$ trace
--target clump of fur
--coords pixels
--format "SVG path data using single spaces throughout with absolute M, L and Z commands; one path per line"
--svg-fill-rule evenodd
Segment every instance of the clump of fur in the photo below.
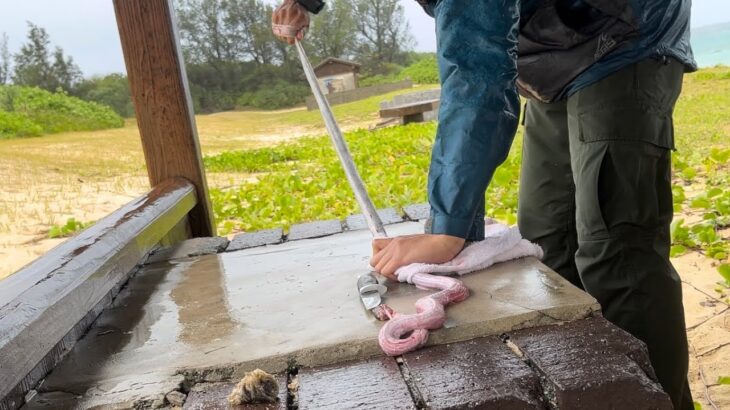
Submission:
M 228 400 L 231 405 L 262 403 L 274 403 L 278 400 L 279 387 L 277 382 L 273 376 L 259 369 L 255 369 L 254 371 L 246 373 L 244 377 L 235 387 L 229 395 Z

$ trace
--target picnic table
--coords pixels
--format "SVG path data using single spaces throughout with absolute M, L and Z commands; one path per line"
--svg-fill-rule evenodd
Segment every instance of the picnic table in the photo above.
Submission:
M 438 109 L 440 102 L 440 98 L 423 101 L 412 102 L 381 108 L 379 113 L 381 118 L 401 118 L 403 124 L 405 124 L 424 121 L 424 113 L 436 110 Z

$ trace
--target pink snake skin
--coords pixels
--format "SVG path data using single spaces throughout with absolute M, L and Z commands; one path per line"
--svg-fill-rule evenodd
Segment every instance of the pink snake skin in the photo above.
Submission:
M 429 331 L 441 328 L 446 320 L 445 306 L 465 300 L 469 295 L 469 291 L 460 280 L 450 277 L 433 275 L 425 273 L 415 273 L 412 278 L 412 282 L 418 287 L 424 289 L 440 289 L 440 291 L 421 298 L 415 304 L 417 314 L 399 314 L 382 304 L 376 314 L 381 321 L 390 318 L 380 330 L 378 340 L 383 352 L 390 356 L 397 356 L 416 349 L 422 346 L 427 342 Z
M 451 277 L 431 274 L 436 273 L 446 274 L 455 273 L 460 275 L 489 267 L 493 264 L 527 256 L 542 258 L 543 254 L 541 247 L 522 238 L 517 227 L 509 227 L 487 218 L 485 222 L 485 239 L 468 246 L 451 261 L 440 265 L 414 264 L 400 268 L 396 273 L 399 281 L 411 283 L 422 289 L 436 289 L 440 291 L 419 299 L 415 304 L 417 313 L 412 315 L 398 314 L 385 304 L 381 305 L 372 311 L 378 319 L 384 321 L 388 320 L 381 329 L 378 338 L 381 348 L 387 355 L 394 356 L 400 355 L 423 346 L 427 341 L 429 330 L 435 330 L 442 327 L 446 319 L 445 307 L 450 304 L 461 302 L 469 296 L 469 291 L 460 280 Z

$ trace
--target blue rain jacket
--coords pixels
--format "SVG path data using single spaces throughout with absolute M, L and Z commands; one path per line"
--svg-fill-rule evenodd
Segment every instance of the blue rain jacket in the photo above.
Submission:
M 518 125 L 520 102 L 515 83 L 517 76 L 516 58 L 520 18 L 527 16 L 536 8 L 541 0 L 480 0 L 479 0 L 419 0 L 429 14 L 435 17 L 437 40 L 437 54 L 442 91 L 437 135 L 433 148 L 428 183 L 431 218 L 426 230 L 431 233 L 451 235 L 479 241 L 484 235 L 484 193 L 497 167 L 506 159 Z M 639 34 L 620 47 L 602 57 L 570 82 L 560 97 L 565 97 L 629 65 L 650 57 L 670 56 L 684 63 L 688 71 L 696 69 L 689 41 L 690 0 L 629 0 Z M 568 7 L 581 4 L 584 0 L 564 0 Z

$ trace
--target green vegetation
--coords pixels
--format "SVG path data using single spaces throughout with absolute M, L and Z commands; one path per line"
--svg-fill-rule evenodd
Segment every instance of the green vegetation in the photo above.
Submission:
M 214 209 L 223 233 L 235 230 L 253 230 L 276 226 L 288 226 L 297 222 L 317 219 L 340 218 L 357 212 L 357 207 L 340 165 L 327 137 L 301 139 L 293 143 L 270 148 L 222 154 L 205 159 L 207 170 L 213 172 L 263 172 L 256 181 L 245 182 L 234 189 L 211 189 Z M 371 193 L 376 206 L 400 206 L 425 201 L 425 188 L 433 124 L 419 124 L 370 132 L 363 130 L 345 134 L 365 184 L 371 188 Z M 373 193 L 373 187 L 378 187 L 378 191 Z
M 713 147 L 707 156 L 698 163 L 686 159 L 680 154 L 675 155 L 673 161 L 675 174 L 678 180 L 672 187 L 675 212 L 689 211 L 701 214 L 701 220 L 687 225 L 684 218 L 676 219 L 672 224 L 672 234 L 673 244 L 671 252 L 672 256 L 680 255 L 690 249 L 699 250 L 705 253 L 708 257 L 721 261 L 727 259 L 730 252 L 730 243 L 719 234 L 719 230 L 730 226 L 730 175 L 727 171 L 730 158 L 730 148 L 724 149 Z M 700 179 L 704 187 L 703 192 L 687 197 L 683 186 L 692 186 L 694 179 Z
M 71 236 L 77 232 L 90 226 L 94 223 L 92 222 L 82 222 L 78 221 L 74 218 L 69 218 L 64 225 L 53 225 L 50 229 L 48 233 L 48 238 L 60 238 L 67 237 Z
M 126 76 L 122 74 L 112 74 L 101 77 L 94 77 L 82 80 L 73 88 L 73 95 L 87 101 L 92 101 L 110 107 L 120 116 L 124 118 L 129 118 L 134 116 L 134 108 L 131 99 L 129 84 Z
M 398 66 L 391 66 L 387 74 L 378 74 L 365 77 L 358 81 L 361 87 L 374 85 L 390 83 L 406 79 L 410 79 L 416 84 L 439 84 L 438 68 L 435 54 L 431 53 L 411 53 L 409 57 L 412 63 L 406 67 Z
M 205 158 L 207 172 L 244 173 L 261 173 L 256 178 L 233 189 L 212 189 L 212 200 L 217 219 L 223 234 L 237 229 L 248 231 L 318 219 L 343 218 L 359 211 L 337 158 L 327 137 L 301 139 L 295 142 L 267 148 L 223 153 Z M 359 130 L 345 135 L 358 168 L 376 206 L 381 207 L 393 206 L 398 207 L 426 201 L 426 183 L 432 140 L 436 127 L 433 123 L 387 128 L 374 131 Z M 496 173 L 487 195 L 489 200 L 488 215 L 512 223 L 516 222 L 517 184 L 513 183 L 519 173 L 519 142 L 512 150 L 506 162 Z
M 122 127 L 124 123 L 123 119 L 108 107 L 96 103 L 84 101 L 68 95 L 62 91 L 53 93 L 37 88 L 14 86 L 0 86 L 0 139 L 35 136 L 43 134 L 70 131 L 97 130 L 101 129 Z
M 175 2 L 183 51 L 185 56 L 192 97 L 197 112 L 210 113 L 240 108 L 277 109 L 301 104 L 309 93 L 295 49 L 276 38 L 271 31 L 271 16 L 275 6 L 262 0 L 180 0 Z M 396 0 L 333 0 L 327 2 L 327 9 L 313 17 L 303 45 L 314 65 L 330 56 L 361 63 L 364 77 L 391 74 L 393 66 L 400 68 L 410 63 L 413 42 L 408 30 L 402 5 Z
M 426 54 L 425 56 L 413 64 L 405 68 L 399 73 L 398 77 L 402 79 L 409 78 L 415 83 L 420 84 L 435 84 L 439 83 L 438 68 L 435 54 Z
M 675 211 L 679 214 L 672 225 L 672 257 L 691 250 L 698 251 L 720 263 L 718 270 L 725 280 L 719 284 L 718 291 L 723 297 L 730 288 L 729 243 L 727 236 L 730 223 L 730 149 L 729 142 L 730 126 L 723 107 L 730 106 L 730 70 L 725 66 L 687 76 L 683 95 L 677 106 L 675 124 L 677 150 L 674 154 L 673 196 Z M 243 173 L 249 175 L 245 183 L 232 183 L 233 188 L 212 189 L 214 209 L 222 234 L 237 230 L 248 231 L 319 219 L 342 218 L 359 211 L 327 137 L 302 139 L 273 147 L 244 151 L 227 152 L 205 158 L 206 169 L 212 173 Z M 437 126 L 432 123 L 382 129 L 370 132 L 362 130 L 346 134 L 353 156 L 377 207 L 401 207 L 408 204 L 426 201 L 426 181 L 431 144 Z M 516 215 L 521 143 L 521 130 L 506 161 L 497 171 L 487 193 L 487 215 L 511 224 L 516 221 Z M 314 113 L 300 112 L 291 120 L 295 123 Z M 345 110 L 335 113 L 339 119 L 347 118 Z M 346 110 L 352 112 L 357 104 L 352 104 Z
M 81 72 L 71 57 L 65 55 L 62 49 L 57 46 L 51 51 L 50 37 L 44 28 L 38 26 L 28 21 L 27 42 L 23 44 L 20 50 L 13 55 L 13 65 L 12 80 L 15 85 L 37 87 L 51 91 L 59 89 L 69 92 L 81 78 Z M 9 74 L 10 69 L 9 52 L 1 52 L 0 57 L 0 66 L 4 66 L 2 71 Z M 6 49 L 7 43 L 6 41 L 2 48 Z

